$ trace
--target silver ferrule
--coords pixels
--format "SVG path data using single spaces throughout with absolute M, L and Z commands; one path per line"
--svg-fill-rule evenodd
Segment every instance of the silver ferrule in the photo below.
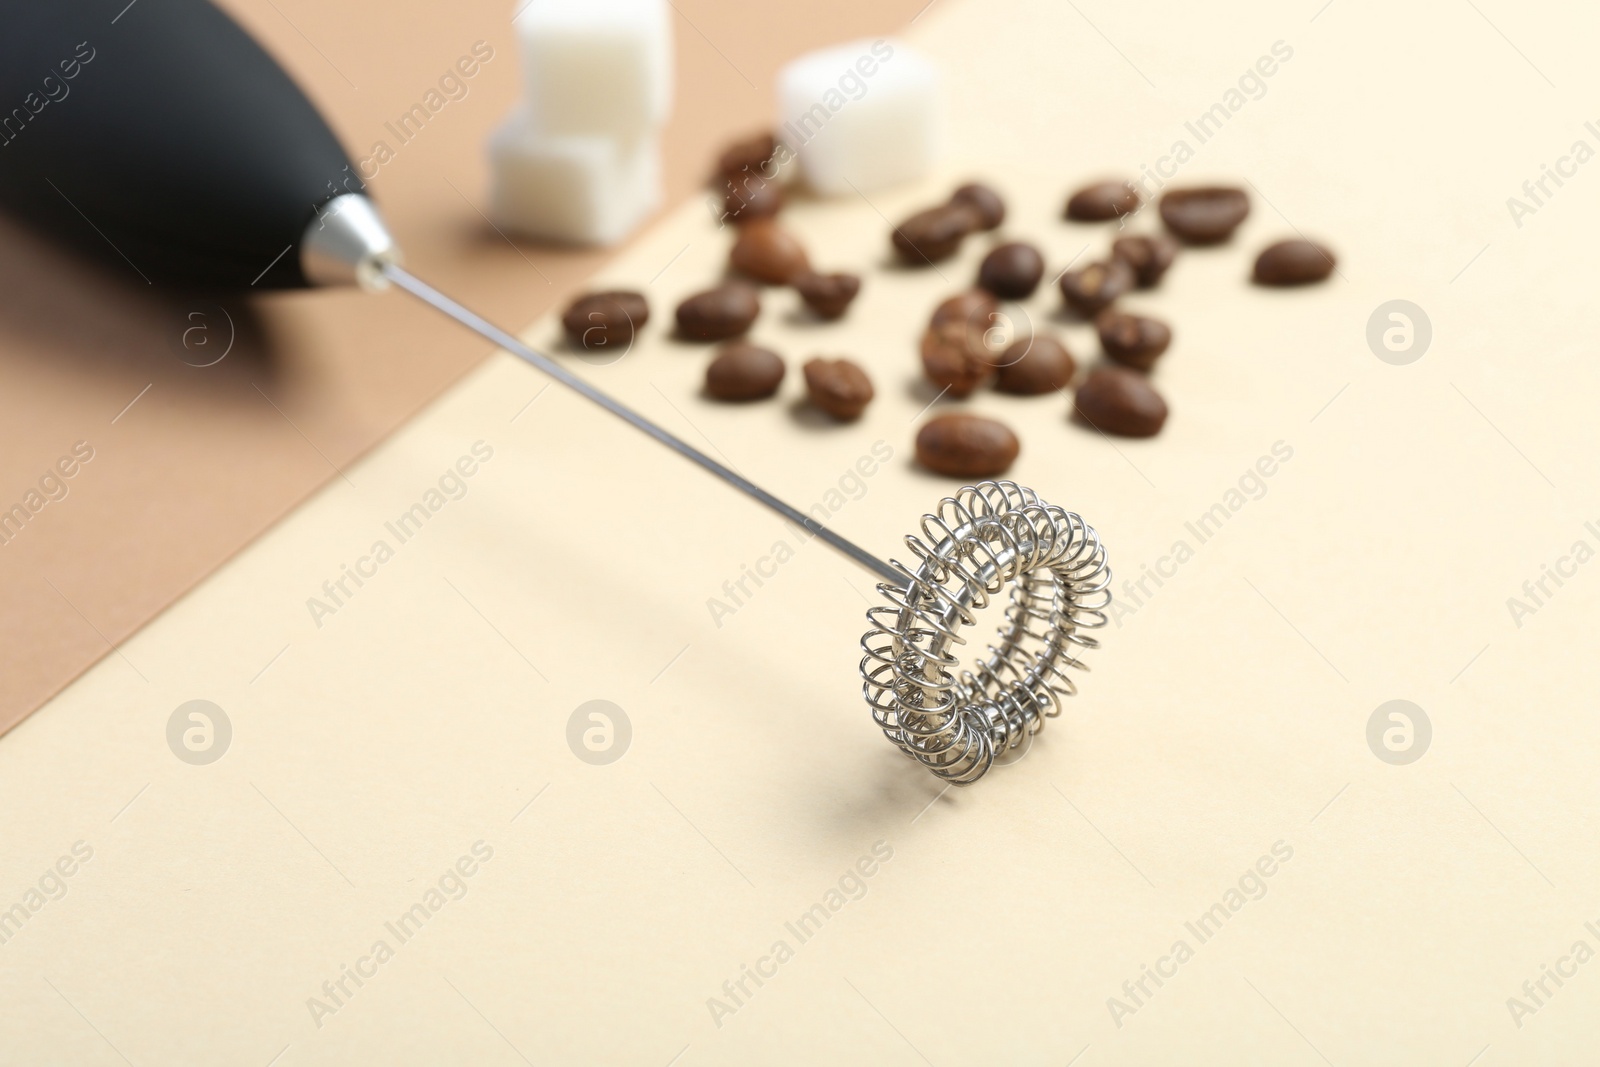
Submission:
M 360 194 L 342 194 L 322 204 L 306 231 L 300 246 L 301 268 L 306 279 L 315 285 L 337 285 L 356 284 L 367 290 L 384 289 L 389 283 L 383 272 L 386 265 L 401 263 L 401 252 L 372 201 Z

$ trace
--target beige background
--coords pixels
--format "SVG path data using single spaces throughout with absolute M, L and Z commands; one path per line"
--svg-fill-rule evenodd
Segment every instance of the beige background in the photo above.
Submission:
M 927 1063 L 1545 1064 L 1587 1062 L 1600 998 L 1600 964 L 1588 963 L 1518 1029 L 1505 1005 L 1598 919 L 1591 634 L 1600 572 L 1587 565 L 1518 629 L 1505 602 L 1600 519 L 1590 414 L 1597 380 L 1587 317 L 1596 171 L 1586 166 L 1517 229 L 1504 201 L 1587 132 L 1589 17 L 1502 5 L 1251 4 L 1231 10 L 937 1 L 911 35 L 949 71 L 956 163 L 924 187 L 791 212 L 818 261 L 868 272 L 861 303 L 835 326 L 791 321 L 792 296 L 774 294 L 754 334 L 792 356 L 847 351 L 871 368 L 881 395 L 859 425 L 817 426 L 784 399 L 752 408 L 716 407 L 696 395 L 706 356 L 661 328 L 674 302 L 718 273 L 728 239 L 691 203 L 603 270 L 602 282 L 647 286 L 658 320 L 624 361 L 583 372 L 778 493 L 807 506 L 880 438 L 897 454 L 833 523 L 885 555 L 951 485 L 907 462 L 921 407 L 912 348 L 921 316 L 974 270 L 982 241 L 936 273 L 885 269 L 885 222 L 975 174 L 994 177 L 1014 207 L 1007 232 L 1041 241 L 1055 269 L 1111 233 L 1057 221 L 1061 196 L 1080 180 L 1153 162 L 1278 39 L 1295 55 L 1183 170 L 1183 180 L 1243 176 L 1256 185 L 1255 211 L 1232 247 L 1184 255 L 1160 290 L 1130 301 L 1172 320 L 1178 337 L 1157 378 L 1174 411 L 1160 438 L 1114 443 L 1066 422 L 1066 400 L 978 396 L 968 406 L 1010 421 L 1025 442 L 1014 476 L 1098 526 L 1120 576 L 1136 578 L 1280 439 L 1295 456 L 1152 598 L 1108 634 L 1080 696 L 1025 759 L 971 789 L 944 794 L 873 732 L 855 673 L 869 579 L 813 544 L 718 629 L 705 603 L 785 532 L 762 512 L 505 356 L 493 358 L 0 743 L 0 803 L 11 815 L 0 902 L 14 901 L 80 839 L 95 855 L 0 953 L 0 976 L 15 1020 L 0 1055 L 7 1062 Z M 320 630 L 304 603 L 480 438 L 495 457 Z M 494 857 L 320 1029 L 305 1005 L 480 838 Z M 881 840 L 894 858 L 733 1016 L 714 1024 L 706 1003 Z M 1265 293 L 1244 283 L 1252 250 L 1298 227 L 1335 244 L 1342 276 L 1315 290 Z M 1364 741 L 1372 710 L 1396 697 L 1416 701 L 1433 721 L 1432 748 L 1410 767 L 1380 763 Z M 168 715 L 194 697 L 224 706 L 236 733 L 219 763 L 192 768 L 166 750 Z M 1427 309 L 1435 340 L 1414 366 L 1382 364 L 1363 339 L 1372 309 L 1400 297 Z M 599 697 L 626 710 L 634 740 L 619 763 L 585 766 L 564 740 L 572 710 Z M 1280 840 L 1294 855 L 1206 945 L 1184 930 Z M 1106 1002 L 1183 936 L 1195 955 L 1119 1028 Z M 1086 356 L 1091 341 L 1042 294 L 1024 310 Z M 394 293 L 374 301 L 397 323 L 427 320 Z

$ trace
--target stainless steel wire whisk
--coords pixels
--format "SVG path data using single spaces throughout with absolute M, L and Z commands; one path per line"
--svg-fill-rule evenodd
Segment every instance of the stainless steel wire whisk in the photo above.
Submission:
M 1044 502 L 1031 490 L 1011 482 L 988 481 L 963 488 L 922 519 L 923 538 L 905 538 L 916 565 L 881 560 L 598 389 L 541 353 L 386 259 L 377 265 L 381 277 L 521 358 L 809 532 L 882 579 L 877 588 L 888 604 L 868 610 L 871 628 L 862 639 L 864 696 L 880 729 L 901 751 L 943 780 L 963 786 L 979 780 L 1004 754 L 1021 750 L 1077 689 L 1066 669 L 1088 669 L 1075 653 L 1099 644 L 1089 631 L 1106 626 L 1111 576 L 1098 535 L 1077 515 Z M 975 624 L 977 611 L 1010 587 L 1004 622 L 985 656 L 958 674 L 954 649 L 966 641 L 960 630 Z

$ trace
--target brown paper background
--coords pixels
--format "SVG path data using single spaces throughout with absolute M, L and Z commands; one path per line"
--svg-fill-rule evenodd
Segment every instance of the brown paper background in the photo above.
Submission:
M 133 271 L 103 271 L 69 260 L 10 222 L 1 222 L 0 282 L 7 294 L 0 324 L 0 496 L 9 509 L 74 442 L 89 441 L 96 458 L 70 484 L 66 501 L 48 505 L 0 557 L 0 730 L 8 728 L 373 445 L 488 353 L 481 341 L 424 311 L 396 314 L 355 291 L 280 294 L 224 303 L 150 293 Z M 495 320 L 514 325 L 564 301 L 611 252 L 508 244 L 478 213 L 488 204 L 484 138 L 516 99 L 519 58 L 510 24 L 511 0 L 427 5 L 230 1 L 224 3 L 302 83 L 357 160 L 380 138 L 398 150 L 371 185 L 414 270 Z M 662 137 L 668 204 L 692 194 L 721 142 L 771 121 L 773 73 L 786 58 L 844 35 L 888 32 L 917 13 L 911 0 L 733 5 L 711 0 L 675 3 L 678 77 L 675 112 Z M 384 130 L 480 39 L 496 50 L 460 101 L 452 101 L 407 145 Z M 239 340 L 225 361 L 204 370 L 185 365 L 179 340 L 192 325 L 225 343 L 230 315 Z
M 17 900 L 80 839 L 95 857 L 0 950 L 0 977 L 15 1019 L 0 1054 L 16 1062 L 538 1063 L 1547 1064 L 1590 1060 L 1600 975 L 1589 961 L 1517 1026 L 1505 1002 L 1568 954 L 1598 916 L 1593 631 L 1600 575 L 1586 562 L 1519 629 L 1505 603 L 1600 520 L 1591 412 L 1598 382 L 1589 325 L 1593 163 L 1515 226 L 1505 200 L 1585 133 L 1593 18 L 1530 8 L 1248 4 L 1229 10 L 938 1 L 913 37 L 950 72 L 954 160 L 945 176 L 871 200 L 796 207 L 789 219 L 821 262 L 868 271 L 860 306 L 830 327 L 792 320 L 793 296 L 773 294 L 753 336 L 792 356 L 852 352 L 873 372 L 880 395 L 858 425 L 814 424 L 792 376 L 774 403 L 730 409 L 697 397 L 706 354 L 653 326 L 625 360 L 581 372 L 802 507 L 821 499 L 880 438 L 896 452 L 832 523 L 885 555 L 953 483 L 913 469 L 908 446 L 927 397 L 911 353 L 932 302 L 970 278 L 984 241 L 934 273 L 883 269 L 885 222 L 974 173 L 993 175 L 1013 205 L 1007 232 L 1040 240 L 1054 268 L 1103 248 L 1111 232 L 1059 221 L 1060 197 L 1078 181 L 1155 161 L 1277 39 L 1294 57 L 1184 168 L 1185 179 L 1248 176 L 1256 208 L 1233 246 L 1183 256 L 1160 290 L 1128 301 L 1172 320 L 1177 338 L 1157 377 L 1174 413 L 1160 438 L 1113 442 L 1067 423 L 1065 399 L 976 396 L 966 406 L 1006 419 L 1025 443 L 1013 476 L 1097 525 L 1132 613 L 1108 632 L 1077 697 L 1022 761 L 971 789 L 944 793 L 875 734 L 854 673 L 870 580 L 818 545 L 805 546 L 719 628 L 706 602 L 789 534 L 770 516 L 504 355 L 490 360 L 127 642 L 0 743 L 0 808 L 10 813 L 0 903 Z M 727 239 L 692 205 L 645 233 L 598 281 L 646 286 L 658 313 L 719 272 Z M 320 629 L 305 603 L 480 438 L 495 458 Z M 319 1029 L 306 1005 L 480 839 L 494 858 Z M 706 1007 L 881 840 L 894 857 L 720 1027 Z M 1280 440 L 1295 456 L 1151 597 L 1125 591 Z M 1270 293 L 1244 282 L 1253 250 L 1297 228 L 1333 242 L 1342 274 L 1314 290 Z M 225 707 L 235 733 L 225 757 L 203 768 L 175 760 L 163 732 L 177 705 L 199 697 Z M 1363 336 L 1373 309 L 1396 297 L 1419 303 L 1433 322 L 1433 346 L 1410 367 L 1380 363 Z M 1364 738 L 1374 708 L 1414 700 L 1432 720 L 1432 746 L 1409 767 L 1381 763 Z M 610 767 L 580 763 L 565 740 L 575 708 L 612 700 L 632 721 L 632 746 Z M 1204 945 L 1185 931 L 1281 841 L 1294 856 Z M 1195 955 L 1118 1026 L 1107 1004 L 1182 937 Z M 1024 310 L 1088 359 L 1093 341 L 1042 292 Z M 424 322 L 394 293 L 375 302 L 388 315 Z

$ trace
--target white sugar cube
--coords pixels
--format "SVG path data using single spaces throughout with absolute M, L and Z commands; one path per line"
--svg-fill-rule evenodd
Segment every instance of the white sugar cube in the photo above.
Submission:
M 608 136 L 550 135 L 538 131 L 525 113 L 516 112 L 491 136 L 492 214 L 500 226 L 531 238 L 568 243 L 602 245 L 615 244 L 629 235 L 662 204 L 662 191 L 659 148 L 654 136 L 622 141 Z
M 671 17 L 667 0 L 528 0 L 514 21 L 522 49 L 527 112 L 534 127 L 545 134 L 606 134 L 627 139 L 644 137 L 662 126 L 670 110 L 673 80 Z
M 786 65 L 778 75 L 779 137 L 798 157 L 801 174 L 815 191 L 828 195 L 868 191 L 922 178 L 935 166 L 941 145 L 942 128 L 938 71 L 928 60 L 894 39 L 859 41 L 810 53 Z

